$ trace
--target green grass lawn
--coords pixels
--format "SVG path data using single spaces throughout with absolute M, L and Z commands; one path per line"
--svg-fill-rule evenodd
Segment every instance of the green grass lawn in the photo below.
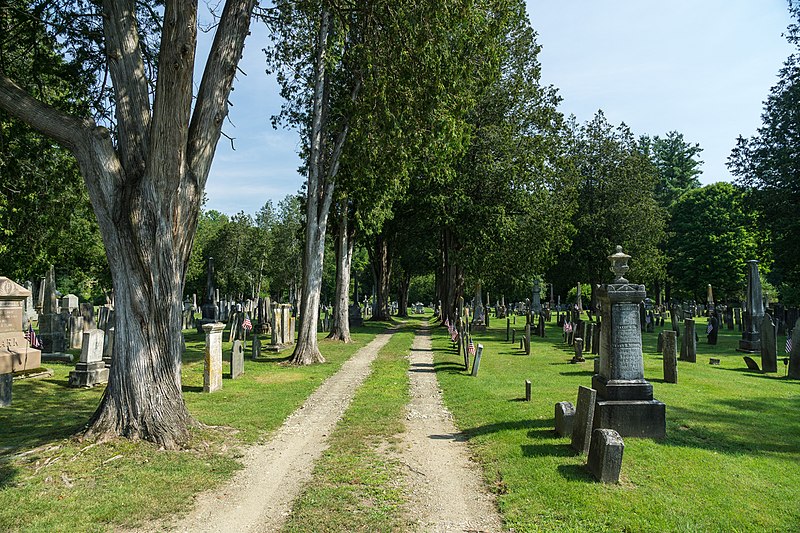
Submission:
M 288 351 L 256 363 L 249 359 L 249 344 L 246 352 L 245 374 L 237 380 L 224 379 L 223 389 L 212 394 L 202 394 L 202 365 L 204 336 L 187 331 L 183 373 L 184 397 L 191 413 L 203 424 L 222 427 L 194 430 L 191 445 L 185 451 L 164 451 L 146 443 L 121 440 L 94 446 L 71 437 L 82 429 L 99 403 L 104 387 L 88 390 L 67 388 L 67 375 L 74 365 L 46 364 L 55 371 L 52 377 L 14 382 L 12 407 L 0 409 L 0 531 L 106 531 L 115 526 L 133 526 L 144 521 L 187 510 L 194 494 L 224 482 L 240 467 L 241 445 L 265 439 L 325 379 L 337 371 L 343 362 L 385 328 L 387 324 L 366 322 L 364 327 L 355 329 L 352 344 L 321 341 L 321 349 L 328 363 L 301 368 L 280 364 L 289 357 Z M 223 343 L 223 352 L 229 359 L 230 343 Z M 223 373 L 229 372 L 229 364 L 223 364 Z
M 740 333 L 722 329 L 717 346 L 709 346 L 701 334 L 696 364 L 679 361 L 678 384 L 663 383 L 662 358 L 655 352 L 657 333 L 643 334 L 645 377 L 654 385 L 654 397 L 667 405 L 667 438 L 660 440 L 626 438 L 620 485 L 597 484 L 584 468 L 585 458 L 573 455 L 567 438 L 557 438 L 554 432 L 554 404 L 559 401 L 576 401 L 578 385 L 591 386 L 593 363 L 590 355 L 584 364 L 568 364 L 573 352 L 563 344 L 560 330 L 551 322 L 545 339 L 532 337 L 531 357 L 505 340 L 505 320 L 493 320 L 491 330 L 474 338 L 485 346 L 479 377 L 468 377 L 463 370 L 463 360 L 451 347 L 444 328 L 437 329 L 434 337 L 435 363 L 446 402 L 486 473 L 488 484 L 498 492 L 498 501 L 507 526 L 518 531 L 800 531 L 800 401 L 800 382 L 784 378 L 783 362 L 779 362 L 779 374 L 768 375 L 747 371 L 741 355 L 735 351 Z M 524 402 L 524 383 L 529 378 L 533 384 L 532 402 Z M 709 357 L 721 358 L 721 366 L 708 365 Z M 698 319 L 698 332 L 705 332 L 705 319 Z M 517 316 L 517 331 L 523 329 L 524 318 Z

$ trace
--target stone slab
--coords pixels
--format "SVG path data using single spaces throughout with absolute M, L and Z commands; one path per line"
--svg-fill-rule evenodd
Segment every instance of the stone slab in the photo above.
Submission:
M 575 412 L 575 408 L 571 402 L 565 402 L 559 402 L 555 404 L 555 432 L 561 437 L 569 437 L 572 435 Z
M 231 379 L 235 379 L 241 376 L 244 372 L 244 349 L 241 341 L 236 339 L 233 343 L 231 354 Z
M 578 398 L 573 423 L 571 438 L 571 446 L 578 454 L 585 454 L 588 452 L 594 420 L 595 407 L 597 396 L 597 391 L 591 388 L 580 386 L 578 392 Z
M 748 356 L 744 356 L 743 358 L 745 363 L 746 363 L 748 369 L 751 370 L 760 371 L 760 370 L 759 366 L 755 360 Z
M 624 442 L 618 432 L 612 429 L 598 428 L 593 431 L 587 462 L 587 468 L 597 480 L 603 483 L 611 483 L 615 484 L 619 482 L 624 448 Z
M 91 363 L 78 363 L 75 370 L 69 373 L 69 387 L 92 387 L 107 383 L 109 378 L 109 370 L 102 361 Z
M 644 400 L 614 401 L 598 400 L 595 405 L 593 424 L 593 428 L 607 428 L 616 430 L 622 437 L 658 438 L 662 438 L 666 436 L 665 409 L 665 404 L 657 400 Z

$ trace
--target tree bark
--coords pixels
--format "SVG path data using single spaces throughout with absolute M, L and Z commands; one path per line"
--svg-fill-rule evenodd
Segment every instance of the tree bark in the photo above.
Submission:
M 400 277 L 399 275 L 398 284 L 398 317 L 408 317 L 408 296 L 410 285 L 411 275 L 404 271 Z
M 349 323 L 349 291 L 354 243 L 354 233 L 348 224 L 347 200 L 343 200 L 339 217 L 339 224 L 336 251 L 337 266 L 336 271 L 336 286 L 333 323 L 327 339 L 339 340 L 347 343 L 351 342 Z
M 455 257 L 456 253 L 455 246 L 456 246 L 454 237 L 448 228 L 443 228 L 440 243 L 440 282 L 439 297 L 442 302 L 442 321 L 448 320 L 454 324 L 457 311 L 457 306 L 458 298 L 464 294 L 464 273 L 462 268 L 456 264 Z
M 133 1 L 109 0 L 102 2 L 106 52 L 114 90 L 117 131 L 116 144 L 106 129 L 98 126 L 90 119 L 73 117 L 40 103 L 0 72 L 0 107 L 71 150 L 80 166 L 101 231 L 113 280 L 117 323 L 110 380 L 100 404 L 84 435 L 102 440 L 118 436 L 152 441 L 166 448 L 177 448 L 187 441 L 193 420 L 186 407 L 181 392 L 181 303 L 186 269 L 196 228 L 202 194 L 227 108 L 227 98 L 244 44 L 255 0 L 229 0 L 224 8 L 192 113 L 192 81 L 197 25 L 197 1 L 166 2 L 157 82 L 151 114 L 148 86 L 140 50 Z
M 376 299 L 375 309 L 371 320 L 376 321 L 387 321 L 391 319 L 389 307 L 391 267 L 391 260 L 388 239 L 384 234 L 378 234 L 374 240 L 374 246 L 368 250 L 375 279 Z

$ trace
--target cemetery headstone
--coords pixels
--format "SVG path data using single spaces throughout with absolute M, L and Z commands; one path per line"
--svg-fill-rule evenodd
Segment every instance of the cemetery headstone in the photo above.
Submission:
M 760 369 L 756 361 L 749 356 L 744 356 L 743 358 L 746 365 L 749 370 L 760 371 Z
M 717 345 L 718 339 L 719 327 L 719 323 L 717 317 L 712 315 L 708 318 L 707 331 L 706 329 L 707 337 L 707 341 L 709 345 Z
M 244 350 L 242 341 L 238 340 L 235 340 L 232 345 L 231 358 L 231 379 L 236 379 L 244 373 Z
M 115 337 L 115 326 L 109 326 L 105 332 L 104 340 L 103 353 L 103 360 L 107 367 L 112 364 L 113 357 L 113 352 Z
M 695 363 L 697 350 L 695 324 L 694 319 L 684 319 L 684 335 L 682 340 L 680 360 Z
M 657 341 L 657 352 L 659 353 L 663 353 L 664 339 L 664 332 L 663 330 L 658 334 Z
M 769 314 L 765 314 L 760 327 L 761 341 L 760 345 L 761 357 L 761 367 L 763 372 L 768 373 L 772 373 L 777 372 L 777 329 Z
M 572 435 L 575 412 L 575 408 L 571 402 L 565 402 L 559 402 L 555 404 L 555 432 L 561 437 L 569 437 Z
M 587 464 L 587 468 L 594 476 L 599 481 L 603 483 L 610 483 L 615 484 L 619 482 L 624 447 L 624 443 L 622 438 L 617 431 L 611 429 L 599 428 L 594 429 L 589 450 Z
M 84 330 L 83 323 L 83 318 L 78 314 L 71 314 L 68 322 L 69 340 L 69 349 L 82 349 L 82 343 Z
M 474 356 L 471 375 L 474 377 L 477 377 L 480 365 L 483 348 L 483 344 L 478 344 L 476 352 Z
M 525 401 L 529 402 L 531 401 L 532 393 L 532 385 L 530 380 L 526 380 L 525 383 Z
M 715 366 L 719 366 L 721 361 L 719 358 L 710 358 L 709 360 L 709 364 Z
M 90 387 L 108 382 L 109 370 L 103 361 L 103 350 L 105 333 L 99 329 L 91 329 L 84 332 L 80 357 L 75 369 L 69 373 L 69 387 Z
M 6 373 L 4 374 L 0 374 L 0 407 L 7 407 L 11 405 L 12 401 L 12 393 L 13 377 L 11 373 Z
M 677 383 L 678 378 L 677 373 L 677 337 L 675 331 L 663 331 L 663 348 L 662 352 L 663 358 L 663 373 L 665 382 L 670 383 Z
M 42 344 L 42 352 L 47 353 L 60 353 L 65 351 L 65 327 L 62 317 L 58 314 L 56 293 L 54 268 L 51 267 L 46 277 L 44 291 L 45 294 L 43 311 L 39 318 L 39 339 Z
M 204 361 L 204 379 L 203 392 L 210 393 L 222 388 L 222 333 L 226 324 L 219 322 L 207 323 L 202 326 L 206 335 Z
M 25 299 L 30 295 L 30 291 L 19 285 L 8 278 L 0 276 L 0 376 L 41 367 L 41 351 L 31 346 L 22 331 Z
M 601 323 L 596 323 L 594 328 L 593 333 L 591 344 L 591 353 L 595 355 L 599 354 L 600 349 L 601 327 Z
M 576 338 L 574 344 L 574 355 L 570 363 L 581 363 L 586 361 L 583 355 L 583 339 L 579 338 Z
M 788 372 L 787 374 L 790 379 L 800 379 L 800 317 L 794 323 L 791 335 L 791 345 L 792 343 L 789 359 Z
M 251 354 L 252 360 L 256 360 L 260 357 L 261 351 L 261 340 L 259 334 L 254 334 L 253 339 L 251 345 Z
M 764 307 L 761 284 L 759 274 L 758 261 L 754 260 L 750 260 L 746 262 L 748 266 L 747 277 L 747 294 L 744 315 L 744 330 L 737 351 L 748 353 L 753 353 L 760 352 L 760 326 L 764 316 Z
M 596 403 L 597 394 L 595 390 L 587 387 L 579 386 L 578 395 L 571 436 L 571 445 L 574 450 L 580 454 L 585 454 L 588 452 L 591 439 L 591 434 Z
M 601 286 L 597 290 L 601 308 L 600 373 L 592 377 L 592 387 L 598 392 L 594 416 L 594 427 L 614 429 L 623 436 L 659 438 L 664 436 L 666 431 L 665 404 L 653 398 L 653 386 L 644 379 L 644 368 L 641 333 L 639 321 L 639 303 L 646 297 L 645 286 L 631 283 L 622 276 L 629 270 L 627 263 L 630 257 L 622 252 L 621 246 L 617 246 L 614 254 L 608 257 L 616 277 L 613 283 Z

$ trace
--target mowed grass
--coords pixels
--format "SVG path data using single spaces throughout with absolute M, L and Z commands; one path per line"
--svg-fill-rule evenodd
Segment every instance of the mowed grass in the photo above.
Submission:
M 184 358 L 183 375 L 184 398 L 191 413 L 207 427 L 193 430 L 190 446 L 182 451 L 163 451 L 147 443 L 122 440 L 95 445 L 72 438 L 84 427 L 102 397 L 103 386 L 88 390 L 67 388 L 67 376 L 73 365 L 45 364 L 55 372 L 51 378 L 22 380 L 13 383 L 13 405 L 0 410 L 0 531 L 107 531 L 116 527 L 132 527 L 145 522 L 189 510 L 195 494 L 218 485 L 231 477 L 240 467 L 242 445 L 264 440 L 325 379 L 337 371 L 344 361 L 386 327 L 386 323 L 365 323 L 365 327 L 354 330 L 354 342 L 348 345 L 320 340 L 320 345 L 328 363 L 306 367 L 296 367 L 283 364 L 290 354 L 286 352 L 256 362 L 250 359 L 249 341 L 245 356 L 245 375 L 235 380 L 228 379 L 229 364 L 223 364 L 224 388 L 212 394 L 202 394 L 204 335 L 185 331 L 187 350 Z M 228 362 L 231 344 L 223 344 L 223 353 Z
M 550 322 L 545 339 L 533 337 L 530 357 L 505 340 L 506 320 L 494 319 L 488 332 L 474 336 L 485 347 L 478 378 L 472 378 L 463 371 L 463 358 L 455 353 L 443 328 L 438 328 L 434 337 L 437 373 L 447 404 L 470 443 L 474 455 L 484 467 L 488 485 L 496 491 L 506 526 L 517 532 L 530 531 L 800 531 L 800 381 L 785 379 L 783 362 L 779 362 L 779 374 L 764 375 L 747 370 L 741 354 L 735 352 L 740 333 L 722 329 L 718 346 L 709 346 L 701 333 L 696 364 L 678 361 L 678 384 L 663 383 L 662 357 L 655 352 L 658 333 L 643 333 L 645 376 L 654 386 L 654 397 L 666 404 L 667 438 L 660 440 L 626 438 L 620 485 L 598 484 L 584 468 L 585 458 L 574 455 L 566 438 L 557 438 L 554 432 L 554 403 L 561 401 L 576 401 L 578 385 L 591 386 L 592 355 L 582 364 L 568 364 L 574 352 L 563 343 L 560 329 Z M 524 402 L 524 383 L 527 378 L 533 382 L 532 402 Z M 721 366 L 709 366 L 709 357 L 721 358 Z M 524 328 L 524 317 L 517 317 L 517 334 Z M 705 332 L 705 319 L 699 318 L 697 332 Z
M 403 531 L 411 529 L 403 510 L 404 500 L 402 486 L 403 473 L 392 449 L 398 445 L 397 435 L 404 430 L 405 405 L 408 401 L 408 357 L 415 332 L 410 327 L 419 325 L 419 320 L 408 320 L 403 330 L 394 334 L 372 365 L 372 372 L 358 392 L 331 437 L 330 446 L 315 468 L 312 479 L 294 505 L 292 514 L 284 528 L 286 532 L 387 531 Z

